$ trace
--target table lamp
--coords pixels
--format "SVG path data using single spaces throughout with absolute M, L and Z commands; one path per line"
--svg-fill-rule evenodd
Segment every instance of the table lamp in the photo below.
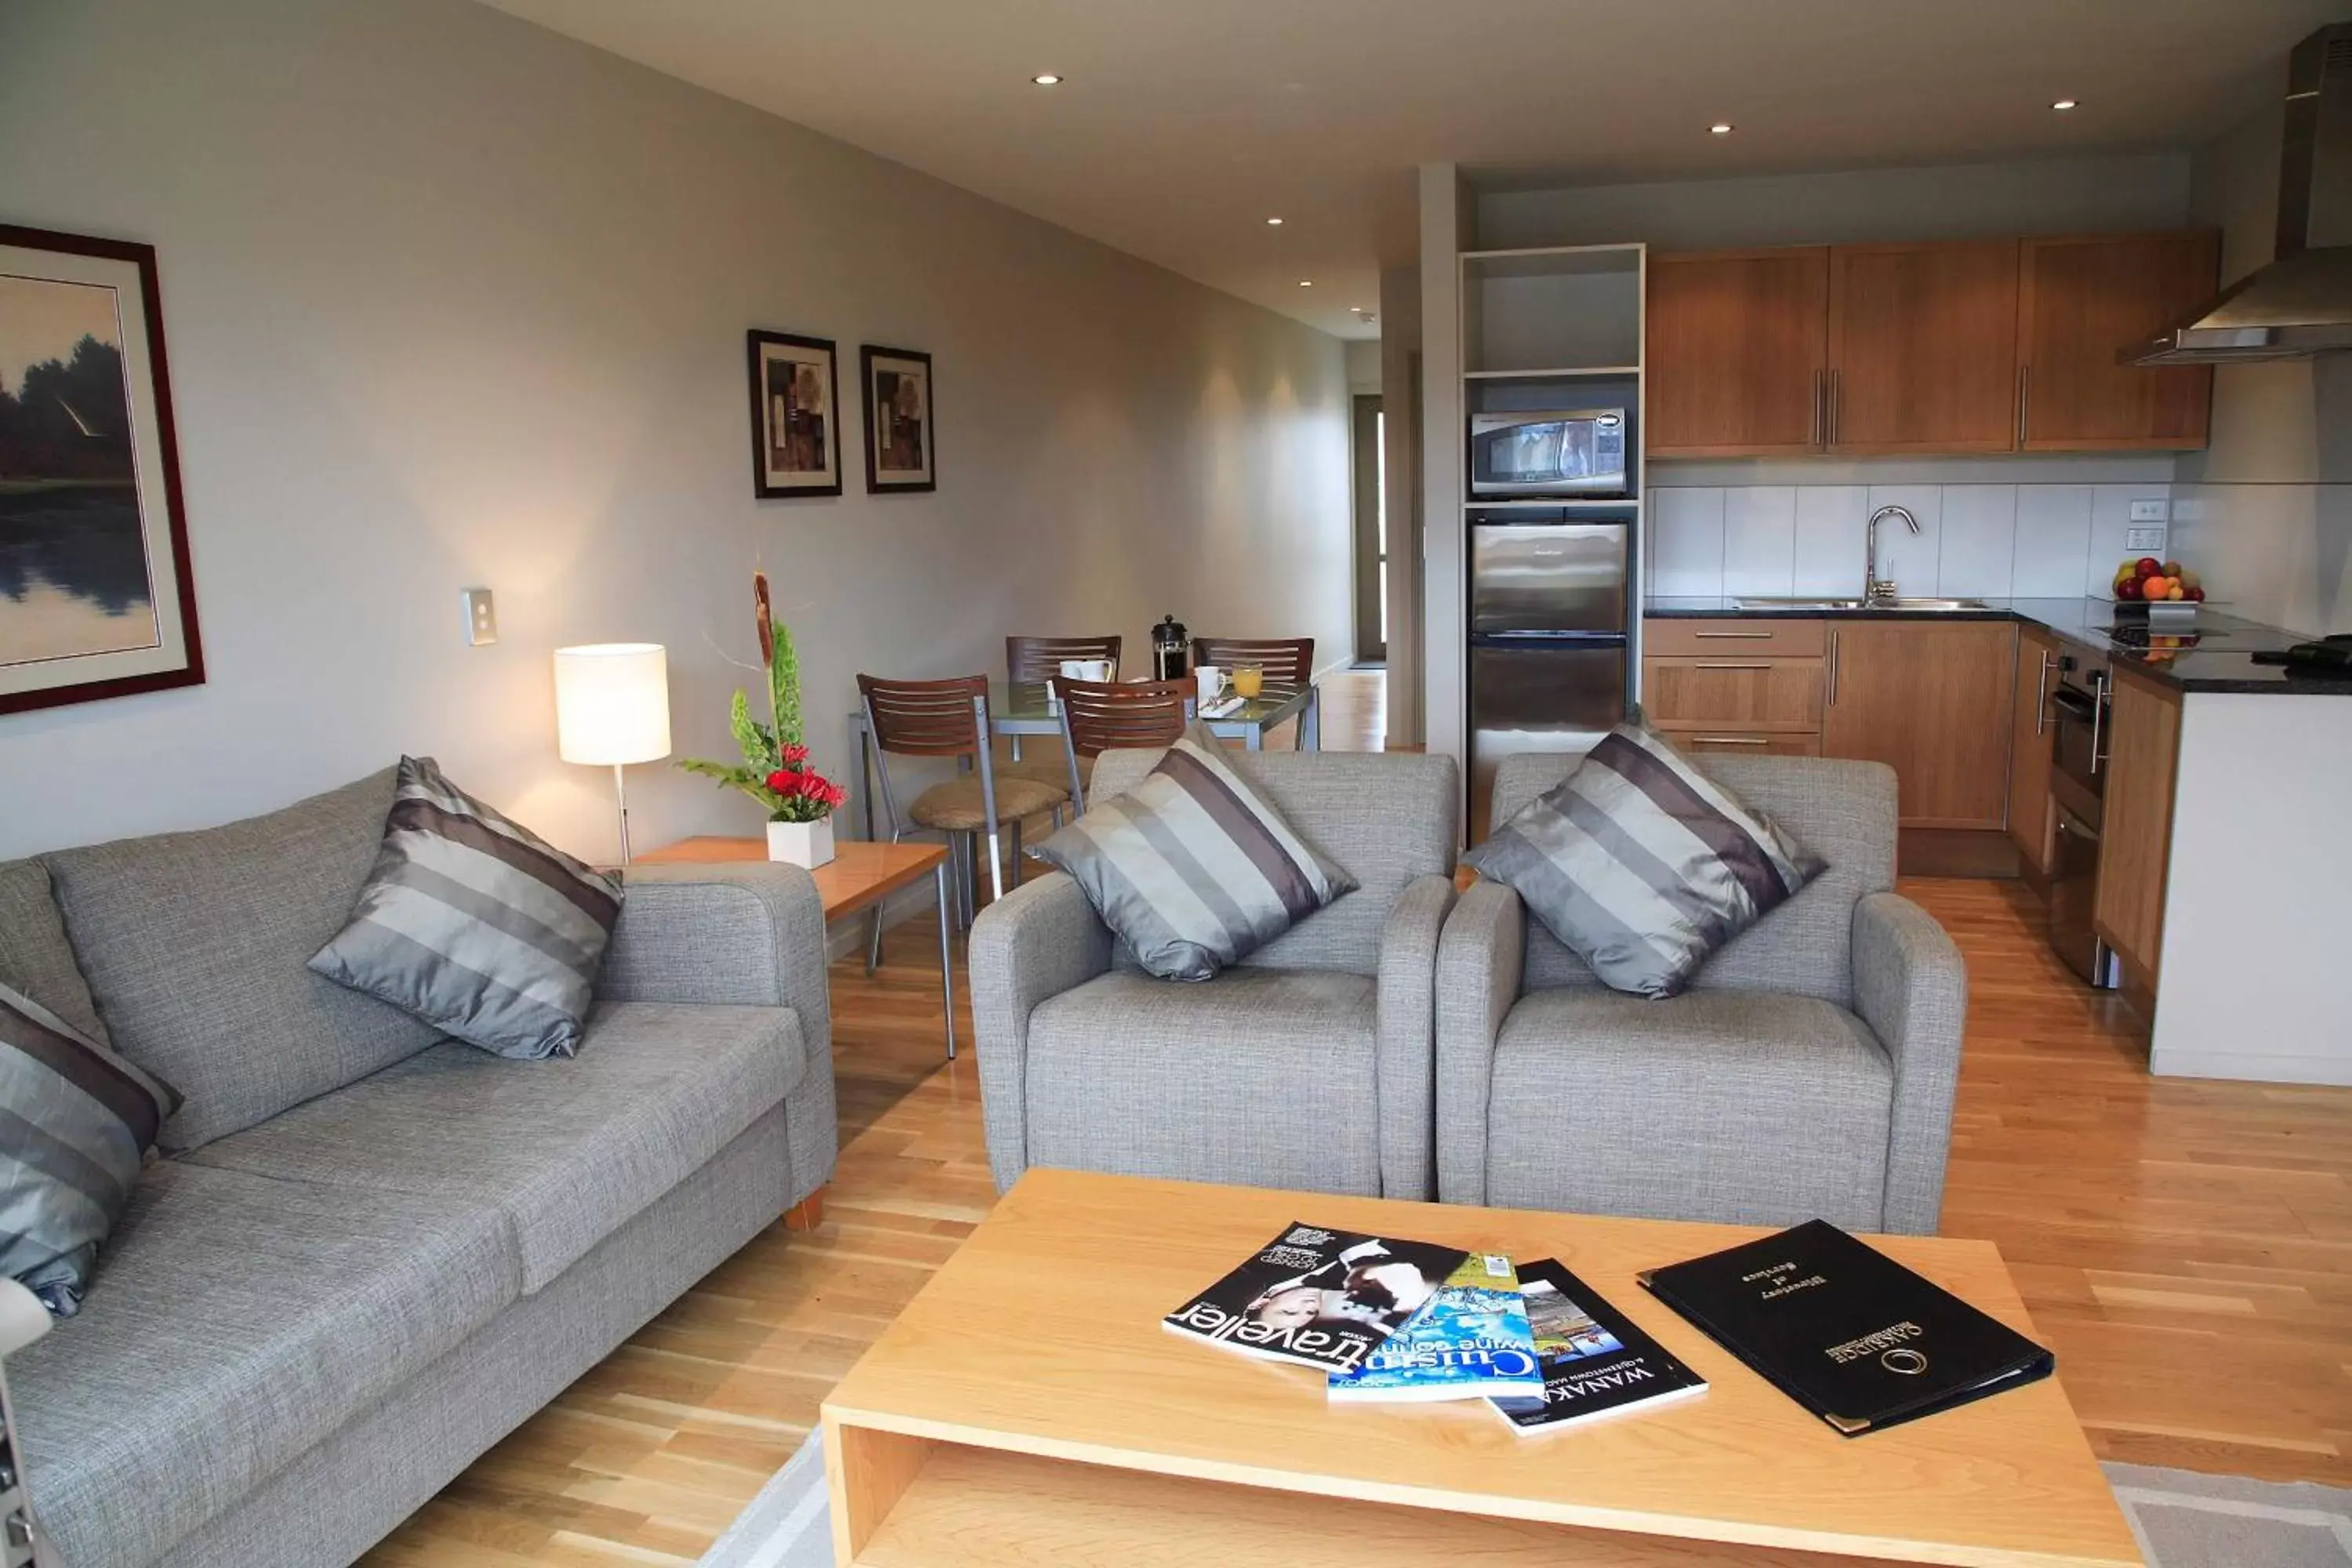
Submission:
M 626 765 L 660 760 L 671 752 L 665 647 L 655 643 L 617 643 L 558 648 L 554 655 L 560 756 L 569 763 L 613 767 L 618 813 L 620 862 L 628 863 L 630 848 L 624 770 Z

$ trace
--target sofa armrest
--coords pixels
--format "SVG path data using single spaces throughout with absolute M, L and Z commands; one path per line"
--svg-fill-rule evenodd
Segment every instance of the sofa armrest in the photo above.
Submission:
M 1010 1187 L 1027 1166 L 1025 1059 L 1030 1016 L 1039 1004 L 1109 971 L 1113 939 L 1076 880 L 1057 870 L 1024 884 L 981 912 L 970 931 L 968 961 L 984 1125 L 992 1171 L 1000 1192 Z
M 1377 969 L 1376 1063 L 1381 1193 L 1387 1197 L 1427 1201 L 1433 1199 L 1434 984 L 1439 938 L 1457 896 L 1450 877 L 1431 873 L 1406 885 L 1382 930 Z
M 1852 927 L 1856 1010 L 1888 1051 L 1895 1075 L 1883 1217 L 1885 1231 L 1934 1235 L 1940 1210 L 1966 1014 L 1967 973 L 1959 951 L 1937 922 L 1916 904 L 1894 893 L 1875 893 L 1858 900 Z
M 1463 895 L 1445 924 L 1439 945 L 1434 994 L 1438 1195 L 1441 1203 L 1485 1203 L 1489 1098 L 1493 1056 L 1500 1026 L 1520 996 L 1525 958 L 1525 910 L 1518 895 L 1506 884 L 1482 879 Z

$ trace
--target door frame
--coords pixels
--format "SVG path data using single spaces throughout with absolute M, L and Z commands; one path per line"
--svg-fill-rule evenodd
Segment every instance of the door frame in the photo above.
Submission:
M 1354 609 L 1354 655 L 1358 664 L 1385 664 L 1388 651 L 1382 633 L 1383 602 L 1381 565 L 1386 560 L 1380 519 L 1385 500 L 1381 481 L 1384 453 L 1381 448 L 1383 399 L 1380 394 L 1355 394 L 1350 402 L 1352 539 L 1352 598 Z

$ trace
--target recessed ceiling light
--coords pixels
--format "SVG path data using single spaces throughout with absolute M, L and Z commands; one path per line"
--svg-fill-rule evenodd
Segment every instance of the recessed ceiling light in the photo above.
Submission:
M 1736 128 L 1729 122 L 1717 121 L 1709 127 L 1710 133 L 1720 136 L 1730 134 Z
M 1312 280 L 1303 279 L 1298 280 L 1298 287 L 1303 288 L 1312 288 Z
M 1269 226 L 1281 226 L 1284 223 L 1284 217 L 1277 216 L 1270 216 L 1265 220 Z
M 2077 100 L 2071 99 L 2062 99 L 2053 102 L 2051 106 L 2053 110 L 2063 111 L 2071 110 L 2078 107 Z
M 1063 77 L 1055 73 L 1047 72 L 1035 75 L 1031 79 L 1034 84 L 1042 87 L 1051 87 L 1058 85 L 1063 81 Z

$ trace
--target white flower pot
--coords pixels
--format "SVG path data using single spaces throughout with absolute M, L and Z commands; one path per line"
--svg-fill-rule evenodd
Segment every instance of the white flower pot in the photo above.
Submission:
M 771 860 L 814 869 L 835 859 L 834 834 L 830 816 L 814 822 L 801 823 L 771 821 L 767 826 L 768 854 Z

